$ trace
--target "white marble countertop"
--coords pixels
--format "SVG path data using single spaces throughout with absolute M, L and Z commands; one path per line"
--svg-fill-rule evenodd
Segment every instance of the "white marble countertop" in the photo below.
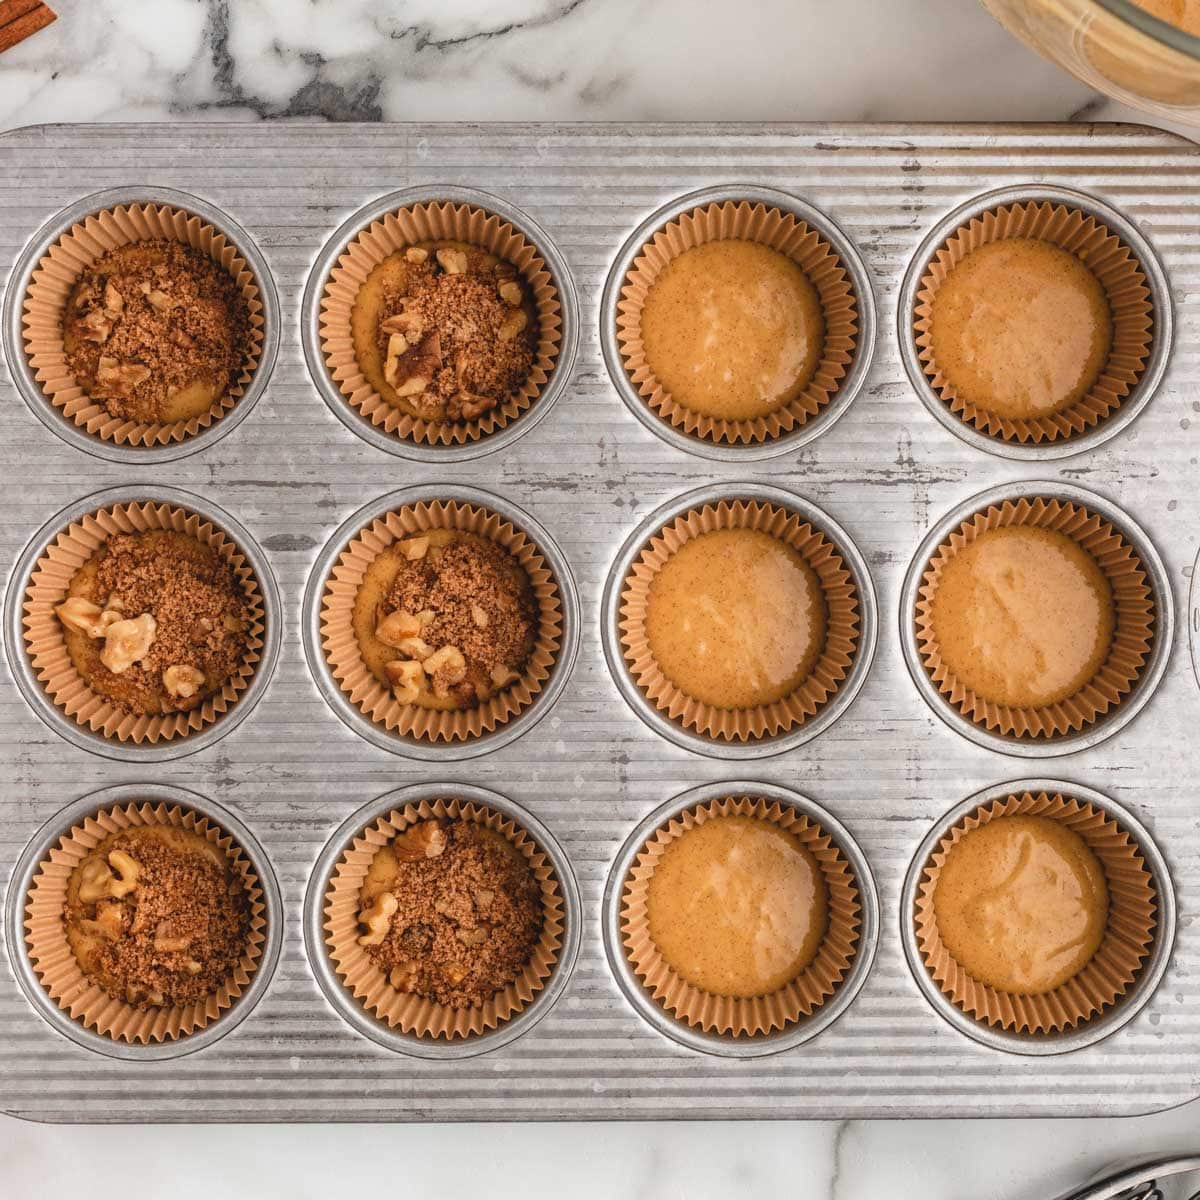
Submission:
M 106 0 L 52 0 L 61 20 L 0 58 L 0 129 L 38 122 L 92 120 L 429 119 L 680 120 L 1139 120 L 1061 73 L 1009 38 L 973 0 L 745 0 L 734 8 L 706 0 Z M 1116 1161 L 1200 1148 L 1200 1105 L 1137 1120 L 970 1122 L 763 1123 L 513 1126 L 118 1128 L 47 1127 L 0 1118 L 0 1196 L 128 1197 L 131 1170 L 143 1196 L 305 1198 L 389 1191 L 454 1200 L 481 1196 L 708 1197 L 788 1195 L 795 1198 L 1046 1200 Z

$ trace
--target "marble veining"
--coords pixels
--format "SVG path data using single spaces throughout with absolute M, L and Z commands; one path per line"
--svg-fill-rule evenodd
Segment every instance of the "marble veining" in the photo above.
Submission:
M 751 0 L 735 7 L 706 0 L 87 0 L 54 0 L 60 21 L 0 58 L 0 128 L 71 120 L 673 120 L 1139 120 L 1015 44 L 972 0 Z M 1116 1161 L 1197 1148 L 1196 1105 L 1127 1121 L 885 1122 L 629 1125 L 337 1127 L 63 1128 L 0 1120 L 0 1195 L 125 1197 L 130 1171 L 157 1182 L 150 1195 L 288 1197 L 369 1194 L 383 1186 L 452 1199 L 481 1196 L 688 1197 L 747 1195 L 846 1200 L 977 1197 L 1046 1200 Z

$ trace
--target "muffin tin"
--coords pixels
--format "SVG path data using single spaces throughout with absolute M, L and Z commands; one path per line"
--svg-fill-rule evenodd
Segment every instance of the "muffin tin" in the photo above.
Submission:
M 1200 860 L 1191 773 L 1198 688 L 1185 653 L 1164 636 L 1158 687 L 1116 737 L 1064 747 L 1048 773 L 1113 801 L 1163 849 L 1154 866 L 1173 883 L 1179 912 L 1174 950 L 1154 957 L 1134 1004 L 1115 1007 L 1102 1039 L 1047 1059 L 985 1044 L 944 1020 L 905 961 L 905 875 L 935 823 L 972 793 L 1010 790 L 1023 765 L 1010 746 L 982 746 L 945 724 L 907 674 L 899 633 L 905 574 L 927 532 L 984 487 L 1084 487 L 1146 531 L 1161 558 L 1161 594 L 1182 629 L 1186 572 L 1196 555 L 1199 363 L 1190 311 L 1200 280 L 1194 249 L 1200 151 L 1167 133 L 1117 126 L 195 126 L 108 126 L 25 129 L 0 137 L 0 275 L 5 276 L 7 374 L 0 375 L 0 541 L 12 631 L 26 555 L 49 521 L 110 487 L 154 495 L 176 487 L 226 515 L 226 528 L 278 578 L 279 663 L 259 702 L 214 738 L 185 742 L 187 755 L 146 763 L 43 723 L 13 645 L 0 684 L 0 876 L 9 902 L 0 967 L 0 1110 L 56 1121 L 339 1120 L 1133 1114 L 1180 1104 L 1197 1094 Z M 829 515 L 858 549 L 878 606 L 878 649 L 854 702 L 812 740 L 748 764 L 674 744 L 626 705 L 602 650 L 603 591 L 624 544 L 658 508 L 668 510 L 699 485 L 730 495 L 776 487 Z M 536 521 L 578 585 L 579 657 L 539 719 L 469 758 L 429 761 L 378 745 L 335 717 L 305 656 L 304 590 L 340 526 L 402 487 L 448 496 L 476 488 Z M 802 793 L 844 829 L 878 888 L 878 949 L 841 1014 L 806 1040 L 784 1037 L 768 1057 L 715 1053 L 643 1019 L 605 955 L 603 896 L 623 847 L 652 813 L 692 788 L 712 795 L 758 788 Z M 1079 192 L 1111 207 L 1162 263 L 1162 381 L 1134 420 L 1034 466 L 957 437 L 926 411 L 904 370 L 901 291 L 906 272 L 949 213 L 1014 185 Z M 704 188 L 751 199 L 763 188 L 809 206 L 856 248 L 879 317 L 871 366 L 836 423 L 770 457 L 712 458 L 649 427 L 604 363 L 612 329 L 601 313 L 627 242 Z M 304 899 L 333 847 L 403 786 L 445 796 L 480 788 L 510 799 L 545 828 L 579 887 L 573 952 L 531 1021 L 451 1058 L 380 1043 L 326 999 L 329 970 L 305 925 Z M 182 1056 L 151 1065 L 72 1036 L 31 992 L 18 915 L 30 864 L 44 839 L 109 787 L 183 789 L 256 839 L 281 891 L 269 929 L 281 952 L 250 1005 L 177 1044 Z M 20 280 L 58 214 L 82 214 L 99 188 L 152 199 L 152 184 L 261 248 L 265 294 L 278 297 L 279 356 L 253 407 L 241 400 L 213 438 L 183 442 L 187 457 L 125 453 L 86 438 L 53 436 L 29 410 L 19 340 Z M 556 399 L 473 447 L 474 457 L 395 454 L 366 435 L 311 356 L 314 266 L 398 190 L 471 197 L 517 218 L 560 272 L 565 315 L 578 295 L 578 356 Z M 1179 335 L 1170 343 L 1171 299 L 1179 309 Z

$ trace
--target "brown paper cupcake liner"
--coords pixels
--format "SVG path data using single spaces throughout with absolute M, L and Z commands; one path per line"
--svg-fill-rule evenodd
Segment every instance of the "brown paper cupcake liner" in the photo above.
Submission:
M 475 505 L 441 501 L 410 504 L 374 520 L 350 541 L 338 558 L 324 586 L 320 615 L 321 644 L 332 674 L 342 691 L 365 715 L 391 732 L 436 743 L 464 741 L 492 731 L 529 707 L 548 680 L 563 639 L 563 613 L 559 587 L 540 550 L 526 534 L 495 513 Z M 489 700 L 470 710 L 435 711 L 397 702 L 392 691 L 376 678 L 364 662 L 353 626 L 354 603 L 368 567 L 382 551 L 396 541 L 430 529 L 447 529 L 476 534 L 494 541 L 514 557 L 528 577 L 539 612 L 534 647 L 520 679 Z
M 656 1001 L 679 1020 L 707 1032 L 750 1038 L 781 1030 L 810 1015 L 832 996 L 849 970 L 859 946 L 861 927 L 861 904 L 858 885 L 843 854 L 829 836 L 808 817 L 783 803 L 750 796 L 731 796 L 692 807 L 672 818 L 645 842 L 623 883 L 620 924 L 622 940 L 631 967 Z M 792 835 L 813 855 L 825 880 L 829 898 L 829 927 L 813 961 L 795 979 L 771 994 L 749 998 L 722 997 L 705 991 L 686 981 L 666 962 L 650 936 L 647 906 L 648 884 L 667 846 L 687 831 L 715 817 L 750 816 L 775 825 Z
M 265 325 L 264 304 L 257 279 L 244 258 L 222 232 L 187 210 L 156 204 L 137 204 L 101 210 L 75 225 L 52 244 L 33 271 L 23 304 L 22 328 L 25 353 L 41 389 L 52 405 L 78 426 L 102 440 L 121 445 L 148 447 L 178 442 L 205 429 L 231 410 L 249 385 L 262 355 Z M 84 270 L 104 254 L 126 244 L 160 238 L 181 242 L 213 259 L 234 278 L 246 300 L 249 314 L 248 341 L 241 371 L 224 394 L 206 412 L 186 420 L 167 423 L 140 422 L 113 417 L 103 405 L 86 395 L 67 365 L 63 339 L 63 319 L 68 299 Z
M 1134 252 L 1094 216 L 1062 205 L 1030 202 L 1002 206 L 971 219 L 944 242 L 926 268 L 919 285 L 913 317 L 919 361 L 932 388 L 954 414 L 989 436 L 1021 444 L 1059 441 L 1077 435 L 1111 415 L 1136 386 L 1145 369 L 1154 335 L 1154 317 L 1148 280 Z M 1079 257 L 1102 284 L 1112 315 L 1113 339 L 1110 353 L 1095 383 L 1081 399 L 1056 413 L 1036 418 L 1011 418 L 988 412 L 961 396 L 939 367 L 932 347 L 932 316 L 937 292 L 951 270 L 971 252 L 989 242 L 1019 238 L 1046 241 Z
M 354 838 L 331 873 L 323 907 L 326 947 L 337 975 L 367 1011 L 391 1027 L 422 1038 L 459 1040 L 494 1029 L 524 1010 L 548 982 L 562 949 L 566 917 L 561 885 L 546 854 L 516 821 L 487 807 L 453 798 L 413 803 L 379 818 Z M 385 975 L 358 943 L 361 889 L 375 854 L 411 824 L 430 819 L 475 821 L 507 839 L 526 860 L 539 883 L 544 907 L 544 923 L 541 937 L 520 976 L 482 1004 L 461 1010 L 394 989 Z
M 835 544 L 826 535 L 787 509 L 763 502 L 723 501 L 690 510 L 676 518 L 648 540 L 623 583 L 618 621 L 623 658 L 636 685 L 663 714 L 686 728 L 719 741 L 742 742 L 776 736 L 809 720 L 828 702 L 845 679 L 857 653 L 861 630 L 860 600 L 853 578 Z M 825 647 L 809 675 L 789 697 L 752 708 L 723 709 L 688 696 L 663 673 L 650 650 L 645 625 L 650 588 L 660 568 L 683 544 L 707 532 L 739 528 L 771 534 L 795 550 L 816 573 L 824 594 L 828 616 Z
M 105 507 L 70 524 L 52 541 L 33 568 L 22 606 L 24 644 L 35 673 L 53 703 L 81 726 L 115 740 L 139 745 L 170 741 L 197 732 L 227 712 L 250 683 L 262 654 L 266 623 L 265 603 L 258 581 L 243 553 L 221 529 L 202 517 L 177 506 L 149 501 Z M 232 565 L 245 593 L 250 619 L 246 655 L 237 673 L 216 693 L 192 711 L 150 716 L 128 713 L 89 687 L 75 668 L 67 649 L 64 630 L 54 610 L 65 598 L 73 575 L 112 534 L 173 529 L 216 549 Z
M 616 320 L 618 344 L 627 374 L 651 409 L 677 429 L 708 441 L 735 445 L 765 442 L 799 428 L 831 401 L 854 358 L 858 334 L 858 303 L 848 270 L 828 242 L 795 215 L 760 203 L 726 201 L 696 208 L 673 219 L 650 238 L 632 264 L 621 287 Z M 811 381 L 795 399 L 761 418 L 738 420 L 718 419 L 694 412 L 676 401 L 664 388 L 647 361 L 641 334 L 641 318 L 647 295 L 667 265 L 686 250 L 718 240 L 744 240 L 766 245 L 798 263 L 817 290 L 825 321 L 825 344 Z
M 958 1008 L 987 1025 L 1033 1034 L 1053 1033 L 1072 1028 L 1116 1003 L 1134 981 L 1153 941 L 1157 910 L 1156 891 L 1134 839 L 1113 819 L 1090 803 L 1056 794 L 1026 792 L 994 800 L 961 819 L 942 839 L 928 861 L 919 883 L 914 915 L 917 945 L 923 961 L 941 990 Z M 942 944 L 932 900 L 942 868 L 952 847 L 968 832 L 999 817 L 1021 814 L 1042 816 L 1061 822 L 1081 837 L 1101 862 L 1110 894 L 1109 924 L 1096 955 L 1077 975 L 1052 991 L 1034 995 L 1019 995 L 998 990 L 971 977 Z
M 1079 731 L 1119 704 L 1133 688 L 1150 654 L 1157 620 L 1153 595 L 1142 564 L 1132 547 L 1111 523 L 1084 507 L 1065 501 L 1038 497 L 993 505 L 964 521 L 936 550 L 922 575 L 915 612 L 917 646 L 926 671 L 945 698 L 967 718 L 995 733 L 1020 738 L 1053 738 Z M 944 662 L 932 623 L 932 604 L 945 564 L 960 550 L 991 529 L 1022 525 L 1053 530 L 1068 536 L 1095 559 L 1111 587 L 1115 611 L 1115 630 L 1108 654 L 1093 679 L 1065 700 L 1038 707 L 1001 705 L 983 697 L 961 682 Z
M 319 338 L 328 371 L 348 403 L 376 426 L 397 438 L 427 445 L 465 444 L 498 431 L 519 417 L 536 400 L 550 378 L 561 349 L 563 321 L 561 299 L 548 266 L 535 245 L 505 219 L 472 205 L 434 202 L 417 204 L 396 210 L 375 221 L 350 241 L 326 279 L 320 301 Z M 386 401 L 364 377 L 354 351 L 350 321 L 354 303 L 369 273 L 390 255 L 421 241 L 452 240 L 478 246 L 515 266 L 530 289 L 538 317 L 538 336 L 533 367 L 520 392 L 473 421 L 429 421 L 411 416 Z
M 116 1041 L 140 1044 L 170 1041 L 198 1031 L 213 1022 L 239 998 L 260 966 L 265 942 L 267 918 L 263 891 L 248 859 L 228 834 L 207 818 L 181 806 L 130 804 L 101 810 L 65 832 L 38 867 L 26 902 L 24 924 L 27 955 L 40 982 L 58 1006 L 82 1025 Z M 224 850 L 247 892 L 251 918 L 246 949 L 234 973 L 211 995 L 190 1005 L 154 1007 L 142 1010 L 112 996 L 84 975 L 67 940 L 63 917 L 69 879 L 77 864 L 108 836 L 135 826 L 163 825 L 194 832 Z

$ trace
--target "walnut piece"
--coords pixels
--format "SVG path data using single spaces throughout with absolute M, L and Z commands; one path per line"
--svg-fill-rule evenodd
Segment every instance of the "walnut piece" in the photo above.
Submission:
M 422 663 L 418 661 L 395 660 L 384 665 L 384 671 L 392 688 L 395 699 L 401 704 L 412 704 L 419 698 L 425 675 Z
M 426 536 L 418 536 L 401 540 L 398 544 L 405 557 L 409 561 L 416 561 L 425 557 L 430 545 L 430 539 Z
M 426 673 L 430 676 L 435 695 L 443 699 L 448 697 L 450 688 L 464 681 L 467 673 L 465 657 L 457 647 L 450 645 L 442 647 L 427 657 L 423 663 Z
M 503 688 L 508 686 L 519 678 L 518 673 L 509 667 L 504 665 L 498 665 L 493 667 L 490 673 L 490 678 L 493 684 L 498 688 Z
M 498 293 L 503 300 L 512 307 L 518 307 L 522 304 L 523 293 L 519 284 L 511 280 L 504 280 L 498 286 Z
M 500 341 L 511 341 L 528 326 L 528 317 L 524 310 L 518 308 L 508 315 L 501 324 L 497 332 L 497 336 Z
M 398 899 L 390 892 L 381 892 L 369 907 L 359 913 L 359 923 L 367 928 L 368 932 L 358 938 L 358 943 L 363 946 L 378 945 L 384 941 L 389 930 L 391 918 L 398 909 Z
M 423 627 L 419 618 L 403 610 L 398 610 L 386 616 L 375 628 L 375 637 L 386 645 L 398 648 L 405 639 L 417 637 L 421 632 Z
M 419 265 L 427 261 L 429 254 L 428 250 L 416 246 L 406 248 L 405 254 L 406 260 L 411 263 Z
M 464 251 L 454 248 L 441 248 L 436 251 L 437 261 L 448 275 L 460 275 L 466 273 L 468 265 L 467 255 Z
M 166 668 L 162 675 L 163 685 L 172 696 L 183 699 L 187 699 L 195 695 L 205 683 L 205 677 L 202 671 L 190 664 L 177 664 Z
M 140 363 L 122 363 L 114 358 L 105 356 L 100 358 L 96 375 L 97 383 L 116 398 L 130 395 L 135 388 L 150 378 L 151 371 Z
M 102 309 L 96 308 L 81 318 L 78 324 L 80 336 L 83 340 L 101 344 L 107 341 L 112 331 L 113 322 Z
M 471 603 L 471 613 L 473 622 L 478 628 L 485 629 L 489 623 L 489 618 L 487 612 L 477 603 Z
M 407 960 L 394 966 L 388 976 L 389 984 L 396 990 L 403 993 L 411 993 L 415 991 L 419 982 L 419 964 L 413 960 Z
M 398 860 L 404 862 L 414 862 L 439 857 L 446 849 L 448 842 L 446 832 L 438 820 L 428 819 L 417 823 L 409 827 L 397 836 L 392 845 L 393 852 Z
M 82 597 L 70 597 L 55 608 L 55 612 L 64 626 L 70 631 L 84 634 L 92 638 L 103 638 L 109 626 L 121 619 L 121 614 L 110 609 L 106 610 Z
M 145 613 L 135 618 L 118 620 L 108 625 L 104 633 L 105 644 L 100 654 L 101 663 L 114 674 L 121 674 L 148 654 L 157 630 L 157 623 L 151 614 Z

